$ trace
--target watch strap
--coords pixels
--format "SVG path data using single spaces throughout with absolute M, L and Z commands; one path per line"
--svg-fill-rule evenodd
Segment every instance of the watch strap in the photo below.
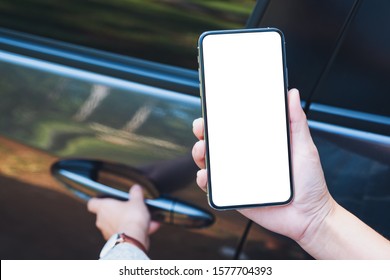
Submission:
M 146 248 L 141 242 L 134 238 L 129 236 L 124 233 L 120 233 L 119 236 L 118 242 L 116 243 L 122 243 L 124 242 L 132 244 L 137 247 L 141 250 L 146 254 L 147 254 L 147 250 Z
M 121 243 L 129 243 L 133 245 L 138 248 L 146 254 L 147 251 L 144 245 L 136 239 L 129 236 L 124 233 L 116 233 L 109 238 L 106 243 L 103 247 L 100 253 L 100 259 L 104 258 L 109 252 L 109 251 L 117 245 Z

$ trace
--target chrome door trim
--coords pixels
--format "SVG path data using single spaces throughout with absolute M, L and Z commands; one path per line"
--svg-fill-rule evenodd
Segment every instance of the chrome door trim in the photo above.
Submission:
M 195 96 L 199 96 L 198 85 L 198 75 L 196 71 L 174 66 L 170 66 L 163 64 L 102 51 L 44 38 L 11 30 L 0 28 L 0 49 L 6 51 L 57 63 L 106 75 L 113 76 L 124 79 L 144 83 L 158 87 L 178 91 Z M 196 60 L 196 47 L 193 54 Z

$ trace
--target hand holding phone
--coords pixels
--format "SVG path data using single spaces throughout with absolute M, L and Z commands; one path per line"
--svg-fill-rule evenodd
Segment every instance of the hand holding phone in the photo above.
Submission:
M 273 28 L 259 29 L 219 31 L 204 32 L 199 39 L 199 55 L 202 107 L 205 124 L 206 162 L 208 173 L 208 195 L 210 205 L 218 210 L 271 205 L 282 205 L 290 202 L 293 195 L 290 154 L 288 113 L 286 96 L 287 90 L 287 74 L 283 34 L 278 30 Z M 231 139 L 231 127 L 234 127 L 235 138 Z

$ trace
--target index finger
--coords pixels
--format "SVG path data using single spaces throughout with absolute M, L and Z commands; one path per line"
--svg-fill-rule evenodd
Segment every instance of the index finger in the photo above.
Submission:
M 204 122 L 203 118 L 197 118 L 199 119 L 195 119 L 193 123 L 193 132 L 196 137 L 200 140 L 203 140 L 204 138 Z

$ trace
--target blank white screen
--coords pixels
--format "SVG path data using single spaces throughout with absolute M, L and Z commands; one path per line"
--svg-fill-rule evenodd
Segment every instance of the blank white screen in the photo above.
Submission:
M 214 205 L 218 207 L 251 205 L 257 204 L 281 203 L 288 200 L 291 195 L 286 119 L 285 104 L 285 93 L 281 36 L 277 31 L 206 35 L 203 39 L 203 47 L 202 51 L 204 80 L 204 94 L 206 102 L 207 134 L 209 166 L 210 170 L 209 184 L 211 184 L 210 196 Z

